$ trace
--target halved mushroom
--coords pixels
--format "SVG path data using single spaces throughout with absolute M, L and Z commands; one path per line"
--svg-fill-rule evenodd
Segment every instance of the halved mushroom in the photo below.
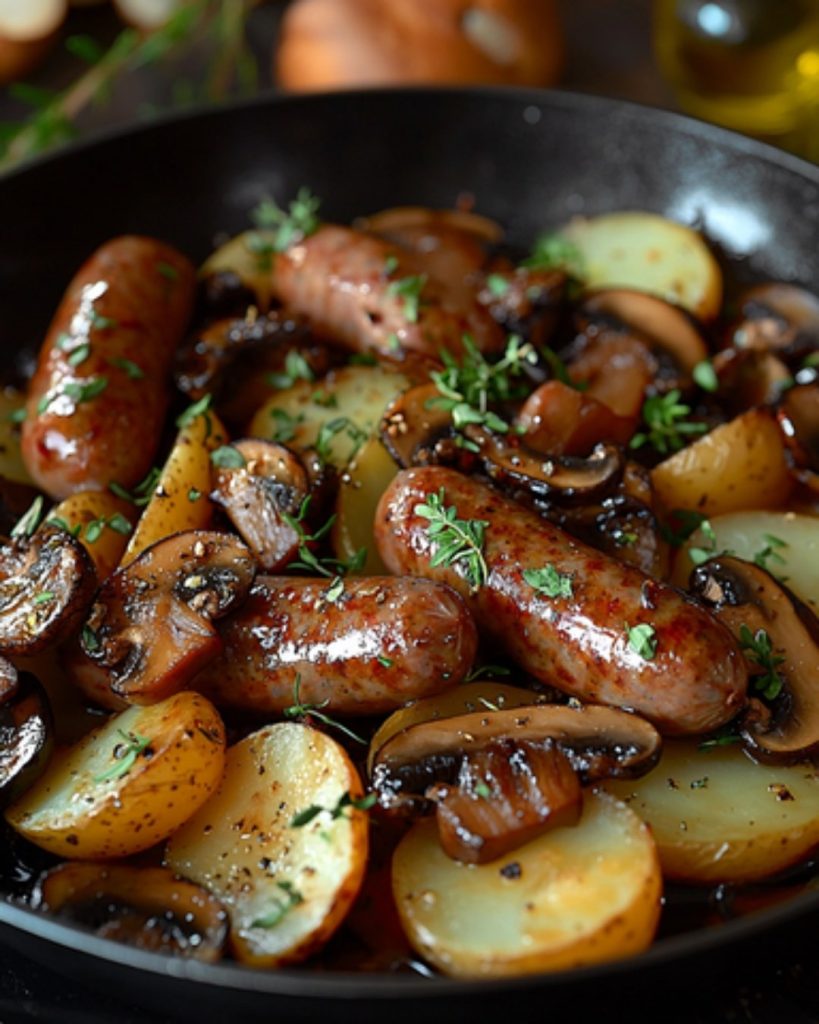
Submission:
M 451 413 L 435 402 L 442 397 L 436 386 L 430 383 L 415 386 L 399 394 L 386 407 L 379 427 L 381 440 L 388 452 L 402 468 L 431 464 L 439 461 L 436 451 L 439 442 L 452 439 L 453 432 Z
M 717 376 L 720 402 L 735 415 L 755 406 L 771 404 L 779 399 L 783 391 L 793 383 L 792 375 L 783 361 L 771 352 L 756 348 L 736 348 L 732 347 L 715 354 L 712 365 Z
M 23 793 L 46 767 L 52 750 L 54 733 L 51 710 L 46 692 L 34 676 L 26 672 L 18 673 L 15 667 L 4 658 L 0 658 L 0 802 L 6 803 Z
M 298 456 L 284 445 L 251 437 L 232 444 L 244 462 L 236 467 L 221 467 L 215 470 L 211 499 L 222 506 L 233 524 L 256 558 L 262 568 L 268 571 L 282 570 L 295 558 L 300 542 L 300 534 L 285 520 L 285 516 L 296 517 L 304 500 L 310 492 L 308 473 Z
M 219 532 L 189 531 L 162 539 L 115 573 L 101 587 L 78 642 L 67 653 L 65 666 L 74 682 L 90 697 L 109 706 L 122 706 L 122 700 L 135 704 L 153 704 L 180 690 L 210 660 L 220 652 L 222 643 L 211 621 L 227 614 L 247 597 L 257 565 L 247 547 L 234 536 Z
M 502 855 L 553 825 L 573 819 L 579 798 L 579 782 L 590 782 L 607 777 L 635 777 L 649 770 L 660 756 L 661 740 L 653 725 L 631 714 L 602 706 L 537 705 L 477 712 L 421 722 L 392 735 L 374 755 L 371 783 L 385 811 L 401 814 L 427 811 L 437 800 L 439 829 L 446 848 L 460 859 L 479 861 Z M 484 799 L 499 805 L 485 810 L 472 805 Z M 579 776 L 576 787 L 566 775 L 569 768 Z
M 754 349 L 776 353 L 786 361 L 799 360 L 819 348 L 819 297 L 796 285 L 772 282 L 754 286 L 743 293 L 739 300 L 740 318 L 730 331 L 731 344 L 740 349 Z
M 136 948 L 214 963 L 220 959 L 228 932 L 228 914 L 223 904 L 205 889 L 176 875 L 167 868 L 95 863 L 79 861 L 59 865 L 39 877 L 30 902 L 33 908 L 54 914 L 90 930 L 98 936 L 127 944 Z
M 819 618 L 787 588 L 759 565 L 723 555 L 694 569 L 690 579 L 690 588 L 736 636 L 745 650 L 752 684 L 767 697 L 768 705 L 754 699 L 743 724 L 743 743 L 754 758 L 767 763 L 789 764 L 808 759 L 819 750 Z
M 785 440 L 790 459 L 794 465 L 794 474 L 799 481 L 814 491 L 819 491 L 819 384 L 804 384 L 792 388 L 784 394 L 777 410 L 777 420 Z
M 43 526 L 31 536 L 20 536 L 0 548 L 0 652 L 9 655 L 29 655 L 61 642 L 77 629 L 90 605 L 96 586 L 96 575 L 92 561 L 82 544 L 65 531 L 55 527 Z

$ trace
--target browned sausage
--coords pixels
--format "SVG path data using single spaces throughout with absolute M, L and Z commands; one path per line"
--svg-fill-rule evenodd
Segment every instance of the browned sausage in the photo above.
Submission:
M 390 571 L 428 577 L 448 584 L 466 596 L 481 631 L 534 676 L 584 700 L 632 709 L 647 717 L 668 735 L 707 732 L 732 718 L 744 704 L 747 681 L 743 660 L 729 632 L 714 618 L 667 585 L 653 581 L 639 570 L 591 549 L 484 484 L 443 467 L 427 467 L 400 472 L 382 498 L 376 517 L 376 539 L 381 556 Z M 456 508 L 458 520 L 485 520 L 484 555 L 488 571 L 486 582 L 471 594 L 462 563 L 457 568 L 429 565 L 438 545 L 428 538 L 428 521 L 414 510 L 443 488 L 445 506 Z M 523 579 L 523 572 L 550 566 L 571 579 L 572 597 L 546 597 Z M 641 624 L 651 626 L 656 647 L 654 655 L 637 653 L 629 630 Z
M 386 241 L 343 227 L 326 224 L 311 236 L 278 256 L 273 276 L 273 288 L 279 299 L 289 308 L 308 317 L 317 331 L 358 351 L 373 351 L 393 360 L 398 357 L 401 349 L 437 358 L 442 348 L 457 354 L 462 351 L 462 335 L 469 334 L 484 353 L 502 349 L 504 338 L 500 327 L 477 301 L 474 290 L 429 275 L 416 255 Z M 402 283 L 423 274 L 416 301 L 402 294 Z
M 225 649 L 192 683 L 219 704 L 264 712 L 281 711 L 294 703 L 294 690 L 299 677 L 299 702 L 316 705 L 328 700 L 327 711 L 345 714 L 367 714 L 391 711 L 412 699 L 438 693 L 461 682 L 472 665 L 477 645 L 477 629 L 462 599 L 448 587 L 422 579 L 358 578 L 345 580 L 343 590 L 334 601 L 331 580 L 267 576 L 257 578 L 248 601 L 219 626 Z
M 115 481 L 128 489 L 145 477 L 154 460 L 168 400 L 168 378 L 176 346 L 182 335 L 192 308 L 195 272 L 188 260 L 174 249 L 150 238 L 127 236 L 111 240 L 94 253 L 74 277 L 51 323 L 31 385 L 22 436 L 22 454 L 30 475 L 51 497 L 62 498 L 81 489 L 102 489 Z

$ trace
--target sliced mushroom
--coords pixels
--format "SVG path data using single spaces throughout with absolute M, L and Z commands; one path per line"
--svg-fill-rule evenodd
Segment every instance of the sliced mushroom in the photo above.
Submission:
M 776 353 L 786 361 L 800 360 L 819 347 L 819 297 L 796 285 L 781 283 L 766 283 L 749 288 L 739 299 L 740 319 L 730 332 L 731 343 L 738 349 L 754 349 Z
M 568 276 L 563 270 L 539 270 L 522 267 L 506 270 L 494 271 L 486 276 L 484 283 L 478 294 L 479 301 L 488 308 L 493 317 L 510 333 L 516 334 L 540 348 L 550 341 L 565 309 L 567 296 Z
M 386 408 L 380 424 L 380 435 L 382 442 L 392 457 L 403 468 L 434 463 L 439 460 L 436 450 L 439 442 L 452 439 L 453 426 L 450 412 L 435 403 L 442 397 L 435 384 L 422 384 L 409 389 L 398 395 Z
M 749 671 L 767 689 L 772 683 L 781 688 L 770 700 L 770 709 L 756 700 L 743 725 L 743 742 L 754 758 L 764 762 L 786 764 L 802 761 L 819 752 L 819 618 L 787 588 L 760 566 L 724 555 L 707 562 L 692 571 L 689 587 L 739 639 L 753 637 L 763 652 L 770 646 L 767 668 L 760 656 L 746 655 Z
M 391 736 L 375 755 L 372 771 L 372 782 L 380 803 L 385 809 L 412 807 L 431 785 L 456 780 L 463 758 L 500 741 L 546 746 L 551 744 L 564 753 L 586 784 L 604 778 L 631 778 L 644 774 L 655 764 L 660 754 L 661 740 L 655 728 L 642 718 L 613 708 L 590 705 L 584 706 L 537 704 L 532 706 L 482 711 L 421 722 Z
M 14 666 L 4 658 L 0 658 L 0 801 L 4 804 L 17 798 L 31 785 L 46 767 L 52 751 L 54 733 L 51 709 L 45 690 L 34 676 L 26 672 L 18 673 Z
M 67 532 L 55 527 L 43 526 L 30 537 L 19 537 L 0 548 L 0 652 L 9 655 L 29 655 L 61 642 L 78 628 L 90 605 L 96 586 L 96 575 L 92 561 L 83 546 Z
M 535 838 L 547 829 L 577 824 L 582 810 L 582 791 L 579 778 L 569 759 L 551 743 L 540 746 L 531 743 L 500 740 L 465 756 L 461 762 L 455 784 L 441 783 L 429 788 L 425 795 L 436 803 L 436 817 L 441 845 L 449 857 L 468 863 L 484 863 L 495 859 Z
M 222 645 L 212 621 L 227 614 L 247 597 L 255 571 L 255 562 L 248 548 L 232 534 L 191 530 L 162 539 L 111 576 L 101 588 L 79 640 L 68 652 L 65 664 L 72 679 L 87 694 L 111 706 L 110 696 L 136 704 L 156 703 L 181 689 L 205 664 L 219 653 Z
M 94 863 L 78 861 L 60 865 L 48 871 L 38 881 L 31 900 L 33 908 L 59 916 L 88 929 L 98 936 L 127 944 L 135 948 L 213 963 L 220 959 L 228 932 L 229 919 L 225 906 L 205 889 L 174 874 L 166 868 Z
M 283 570 L 295 557 L 300 543 L 300 533 L 286 521 L 285 516 L 296 517 L 310 489 L 307 472 L 299 457 L 283 445 L 259 439 L 246 439 L 234 442 L 233 446 L 245 461 L 240 466 L 219 468 L 214 473 L 214 490 L 209 497 L 224 508 L 229 518 L 260 564 L 267 571 Z
M 755 348 L 727 348 L 713 358 L 713 367 L 718 379 L 720 403 L 735 415 L 756 406 L 774 403 L 779 399 L 783 391 L 792 384 L 793 378 L 785 363 L 771 352 Z
M 814 491 L 819 491 L 819 384 L 804 384 L 792 388 L 785 393 L 777 410 L 777 419 L 786 443 L 790 458 L 794 465 L 794 474 L 798 480 Z

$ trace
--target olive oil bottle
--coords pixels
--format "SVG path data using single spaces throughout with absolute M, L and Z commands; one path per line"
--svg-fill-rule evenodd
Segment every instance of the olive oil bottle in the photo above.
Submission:
M 675 91 L 681 108 L 690 114 L 769 141 L 819 162 L 819 0 L 655 0 L 654 15 L 655 50 L 662 73 Z

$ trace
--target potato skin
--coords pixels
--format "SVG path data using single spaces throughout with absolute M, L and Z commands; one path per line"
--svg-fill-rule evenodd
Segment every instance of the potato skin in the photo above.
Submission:
M 58 856 L 73 859 L 106 859 L 124 857 L 145 850 L 168 836 L 198 809 L 218 785 L 224 766 L 225 734 L 222 722 L 214 706 L 200 695 L 185 691 L 151 707 L 135 707 L 114 717 L 57 757 L 34 786 L 5 812 L 10 825 L 33 843 Z M 151 740 L 145 751 L 136 756 L 129 770 L 110 778 L 129 734 Z
M 260 712 L 280 712 L 293 704 L 297 676 L 301 703 L 326 704 L 327 711 L 345 714 L 371 714 L 394 710 L 410 700 L 449 689 L 463 680 L 473 662 L 477 645 L 477 628 L 462 599 L 448 587 L 425 580 L 384 577 L 346 578 L 342 593 L 335 602 L 328 600 L 331 580 L 265 576 L 257 577 L 246 604 L 218 624 L 225 651 L 199 674 L 192 684 L 218 704 Z

